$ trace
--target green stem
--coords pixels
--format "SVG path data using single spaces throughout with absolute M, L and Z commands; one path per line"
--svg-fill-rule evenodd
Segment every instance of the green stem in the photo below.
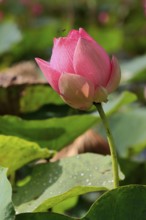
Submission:
M 94 103 L 94 104 L 96 107 L 102 120 L 105 130 L 106 130 L 107 138 L 109 145 L 111 154 L 112 162 L 113 173 L 114 181 L 114 186 L 116 189 L 119 185 L 119 181 L 118 168 L 118 164 L 116 150 L 114 140 L 112 135 L 110 129 L 107 118 L 102 107 L 102 104 L 100 103 Z

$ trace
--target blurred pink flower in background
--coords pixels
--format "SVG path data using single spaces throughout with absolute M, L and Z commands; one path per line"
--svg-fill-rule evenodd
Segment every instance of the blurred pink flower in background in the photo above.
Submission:
M 103 11 L 99 13 L 98 16 L 98 21 L 102 24 L 107 24 L 108 23 L 110 18 L 108 13 L 104 11 Z
M 1 10 L 0 12 L 0 21 L 2 21 L 4 17 L 4 14 Z
M 42 4 L 33 2 L 28 0 L 20 0 L 21 4 L 29 9 L 29 10 L 33 16 L 40 16 L 43 12 L 44 11 L 43 6 Z
M 36 61 L 44 74 L 49 83 L 52 87 L 63 99 L 67 103 L 74 108 L 78 109 L 85 110 L 91 107 L 93 103 L 106 102 L 108 94 L 114 91 L 118 87 L 120 80 L 120 69 L 119 64 L 116 58 L 114 57 L 110 60 L 108 55 L 103 48 L 92 39 L 84 29 L 80 28 L 79 30 L 73 30 L 69 33 L 67 37 L 54 38 L 54 44 L 51 58 L 49 62 L 43 60 L 39 58 L 36 58 Z
M 41 4 L 37 3 L 33 4 L 31 7 L 31 11 L 33 15 L 38 16 L 42 14 L 43 12 L 43 6 Z

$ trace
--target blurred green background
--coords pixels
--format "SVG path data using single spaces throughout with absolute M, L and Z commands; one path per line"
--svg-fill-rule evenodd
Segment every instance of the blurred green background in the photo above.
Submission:
M 146 52 L 146 26 L 145 24 L 146 20 L 142 3 L 142 0 L 76 0 L 72 1 L 68 0 L 39 0 L 41 1 L 33 0 L 32 1 L 26 0 L 1 0 L 0 3 L 0 69 L 2 69 L 17 62 L 24 60 L 32 60 L 37 56 L 47 59 L 49 59 L 53 42 L 53 38 L 66 35 L 72 29 L 82 27 L 86 29 L 92 37 L 104 47 L 108 53 L 115 54 L 122 59 L 128 59 Z

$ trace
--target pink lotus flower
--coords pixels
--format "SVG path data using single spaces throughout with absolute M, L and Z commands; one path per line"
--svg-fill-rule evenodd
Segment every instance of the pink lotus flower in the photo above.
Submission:
M 52 88 L 62 97 L 64 101 L 72 107 L 78 109 L 85 110 L 91 107 L 93 103 L 106 102 L 108 94 L 114 91 L 117 87 L 120 81 L 120 68 L 117 60 L 114 56 L 111 60 L 103 48 L 99 45 L 86 33 L 84 29 L 80 28 L 79 31 L 73 30 L 69 33 L 67 37 L 54 38 L 54 45 L 50 62 L 45 61 L 39 58 L 36 58 L 36 61 L 41 69 Z

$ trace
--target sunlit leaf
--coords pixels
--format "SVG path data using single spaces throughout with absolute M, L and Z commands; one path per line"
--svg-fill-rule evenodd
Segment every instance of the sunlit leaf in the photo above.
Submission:
M 56 213 L 59 213 L 62 214 L 60 213 L 64 214 L 66 210 L 68 210 L 72 208 L 77 204 L 79 196 L 75 196 L 77 197 L 72 197 L 64 201 L 63 201 L 52 208 L 52 211 Z
M 28 86 L 25 91 L 25 96 L 22 96 L 20 104 L 21 106 L 21 112 L 32 112 L 37 110 L 42 106 L 45 104 L 63 104 L 63 102 L 59 95 L 55 92 L 53 90 L 49 85 L 38 85 L 34 86 Z M 48 108 L 48 115 L 49 113 L 49 106 Z
M 14 216 L 15 214 L 13 206 L 11 196 L 12 198 L 12 190 L 9 182 L 6 176 L 7 170 L 6 168 L 0 167 L 0 220 L 14 220 Z
M 18 213 L 25 212 L 30 212 L 35 210 L 40 211 L 44 211 L 56 205 L 60 202 L 66 199 L 89 192 L 96 191 L 106 190 L 112 188 L 113 186 L 111 160 L 110 156 L 102 156 L 94 154 L 89 153 L 81 155 L 63 159 L 59 161 L 51 163 L 39 165 L 35 167 L 30 180 L 26 185 L 17 188 L 13 196 L 13 200 Z
M 127 220 L 131 219 L 132 220 L 136 220 L 145 219 L 146 207 L 145 205 L 146 201 L 146 186 L 138 185 L 130 185 L 128 186 L 120 187 L 107 192 L 96 201 L 91 208 L 87 214 L 82 218 L 78 218 L 78 220 L 101 220 L 105 219 L 112 220 Z M 73 220 L 77 219 L 55 213 L 28 213 L 24 214 L 21 214 L 16 217 L 16 220 L 69 220 Z
M 36 160 L 34 159 L 46 158 L 50 156 L 51 154 L 48 149 L 41 149 L 38 145 L 37 143 L 27 141 L 17 137 L 12 136 L 8 136 L 0 135 L 0 165 L 4 166 L 9 168 L 8 171 L 9 174 L 14 171 L 31 161 Z

